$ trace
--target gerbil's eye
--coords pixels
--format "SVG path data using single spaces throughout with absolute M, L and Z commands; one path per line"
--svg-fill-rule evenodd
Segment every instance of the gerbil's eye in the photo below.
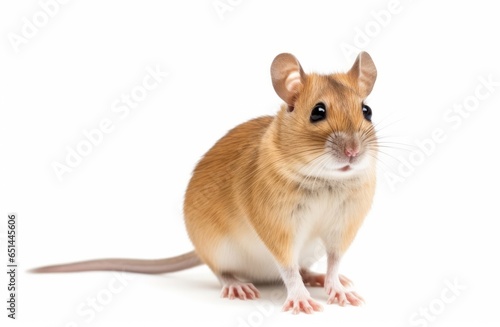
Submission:
M 310 121 L 314 123 L 315 122 L 320 121 L 326 118 L 326 111 L 325 104 L 320 102 L 321 103 L 317 103 L 312 110 L 310 117 Z
M 366 120 L 371 122 L 372 114 L 372 110 L 368 105 L 362 104 L 362 109 L 364 117 Z

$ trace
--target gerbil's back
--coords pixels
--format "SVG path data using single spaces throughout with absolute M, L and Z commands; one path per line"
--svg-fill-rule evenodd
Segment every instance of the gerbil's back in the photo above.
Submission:
M 229 218 L 237 217 L 238 209 L 234 202 L 234 192 L 235 182 L 239 182 L 255 170 L 258 148 L 263 135 L 275 117 L 267 116 L 251 120 L 238 126 L 231 130 L 214 145 L 205 155 L 196 166 L 186 192 L 184 207 L 184 213 L 186 226 L 191 239 L 197 249 L 198 254 L 203 257 L 199 247 L 205 247 L 216 242 L 218 237 L 229 232 L 239 222 Z

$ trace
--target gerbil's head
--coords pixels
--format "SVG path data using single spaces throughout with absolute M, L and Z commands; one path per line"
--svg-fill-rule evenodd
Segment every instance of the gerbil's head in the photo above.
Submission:
M 327 179 L 337 179 L 345 177 L 353 177 L 374 168 L 377 152 L 377 141 L 375 131 L 371 121 L 372 111 L 364 102 L 374 86 L 377 74 L 375 66 L 369 54 L 361 51 L 349 72 L 325 75 L 313 74 L 305 74 L 299 62 L 293 55 L 286 53 L 278 55 L 274 60 L 271 67 L 272 80 L 275 91 L 286 103 L 278 114 L 275 140 L 276 146 L 289 172 L 308 177 Z

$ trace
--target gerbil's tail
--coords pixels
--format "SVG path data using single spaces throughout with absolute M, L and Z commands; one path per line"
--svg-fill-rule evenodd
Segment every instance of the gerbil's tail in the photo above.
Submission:
M 141 259 L 100 259 L 64 264 L 36 268 L 29 271 L 35 273 L 52 273 L 71 272 L 94 271 L 121 271 L 150 274 L 157 274 L 171 272 L 188 269 L 203 264 L 195 252 L 193 251 L 178 256 L 164 259 L 143 260 Z

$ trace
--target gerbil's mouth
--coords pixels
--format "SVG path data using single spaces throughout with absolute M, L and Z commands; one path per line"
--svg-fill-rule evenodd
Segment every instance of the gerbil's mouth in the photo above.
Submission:
M 350 171 L 352 169 L 350 165 L 347 165 L 343 167 L 337 170 L 344 172 Z

